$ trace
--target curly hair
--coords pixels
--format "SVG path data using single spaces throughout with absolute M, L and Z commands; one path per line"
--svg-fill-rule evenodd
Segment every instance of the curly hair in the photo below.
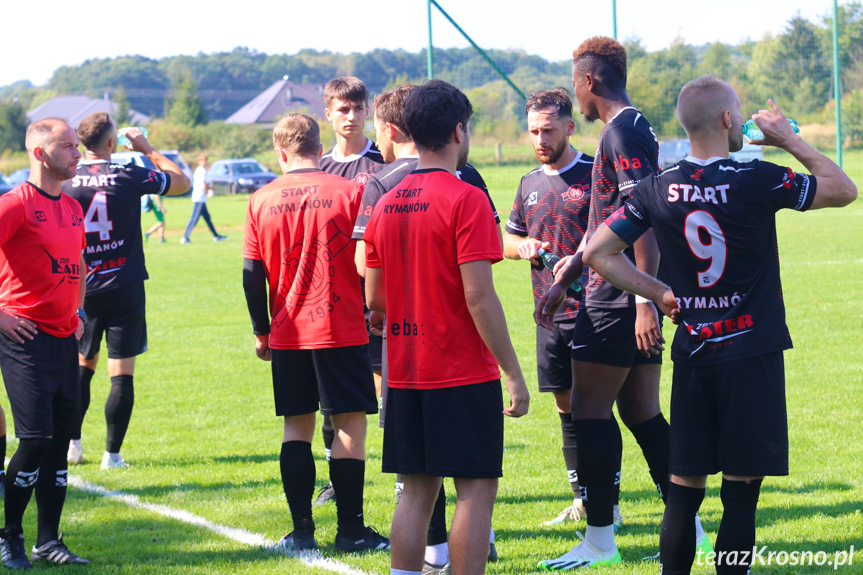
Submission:
M 573 62 L 579 71 L 587 72 L 596 76 L 610 88 L 618 90 L 626 88 L 627 62 L 626 49 L 615 39 L 602 36 L 596 36 L 583 41 L 573 53 Z

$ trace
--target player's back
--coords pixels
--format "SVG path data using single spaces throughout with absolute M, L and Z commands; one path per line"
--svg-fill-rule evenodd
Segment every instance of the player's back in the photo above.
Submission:
M 250 196 L 243 253 L 244 258 L 262 260 L 267 271 L 274 328 L 280 328 L 271 335 L 271 347 L 294 349 L 364 344 L 368 342 L 362 310 L 362 298 L 359 279 L 354 262 L 355 244 L 349 237 L 359 208 L 363 189 L 361 185 L 316 169 L 301 169 L 285 174 Z

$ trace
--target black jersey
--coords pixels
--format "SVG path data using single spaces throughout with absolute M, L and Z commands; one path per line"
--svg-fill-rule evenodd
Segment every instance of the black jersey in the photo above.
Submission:
M 80 203 L 83 210 L 87 245 L 83 255 L 88 266 L 87 295 L 143 281 L 148 278 L 142 244 L 141 213 L 141 197 L 148 194 L 166 194 L 171 184 L 170 175 L 134 165 L 119 165 L 100 160 L 93 162 L 80 162 L 73 179 L 62 182 L 61 187 L 62 191 Z
M 418 162 L 418 156 L 404 156 L 388 164 L 376 172 L 366 181 L 362 201 L 362 206 L 357 218 L 352 235 L 353 239 L 362 240 L 367 225 L 378 201 L 383 195 L 393 189 L 408 175 L 415 170 Z M 496 208 L 491 198 L 485 182 L 477 170 L 469 164 L 466 165 L 455 173 L 458 178 L 481 189 L 487 196 L 497 224 L 501 223 Z
M 680 306 L 681 318 L 672 347 L 672 359 L 683 364 L 714 364 L 784 350 L 792 346 L 785 320 L 774 213 L 785 207 L 803 212 L 811 206 L 816 190 L 816 178 L 805 174 L 795 174 L 791 169 L 760 161 L 741 163 L 719 158 L 703 161 L 689 157 L 671 168 L 640 183 L 620 210 L 608 220 L 608 226 L 630 244 L 650 226 L 654 229 L 661 256 L 663 277 L 669 282 Z
M 373 142 L 367 138 L 366 147 L 361 153 L 338 159 L 334 156 L 334 148 L 321 157 L 320 169 L 325 172 L 341 176 L 365 185 L 369 175 L 381 168 L 384 163 L 383 156 Z
M 639 181 L 654 172 L 659 171 L 658 152 L 658 141 L 651 126 L 641 113 L 633 107 L 626 107 L 607 123 L 601 134 L 594 160 L 588 234 L 594 233 L 608 216 L 621 207 L 632 189 Z M 585 304 L 592 307 L 605 308 L 625 308 L 634 306 L 633 296 L 614 287 L 591 269 L 585 297 Z M 630 247 L 625 253 L 634 262 L 634 250 Z
M 551 252 L 560 256 L 573 255 L 577 249 L 586 231 L 591 199 L 591 172 L 594 159 L 579 152 L 572 162 L 560 170 L 549 170 L 547 166 L 541 166 L 522 177 L 509 219 L 505 227 L 506 232 L 551 243 Z M 541 262 L 537 265 L 531 264 L 531 273 L 534 303 L 547 291 L 555 280 L 551 272 Z M 556 315 L 554 321 L 570 321 L 575 319 L 579 305 L 579 299 L 567 298 Z

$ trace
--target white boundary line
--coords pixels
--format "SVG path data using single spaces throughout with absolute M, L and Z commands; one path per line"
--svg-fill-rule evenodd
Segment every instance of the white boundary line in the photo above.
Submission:
M 70 475 L 68 479 L 69 485 L 86 492 L 117 500 L 130 507 L 142 509 L 189 524 L 201 527 L 222 536 L 249 546 L 258 546 L 272 552 L 282 553 L 295 558 L 305 563 L 311 567 L 320 568 L 331 572 L 349 575 L 372 575 L 363 571 L 355 569 L 347 565 L 325 557 L 318 551 L 295 553 L 288 553 L 278 548 L 277 542 L 268 539 L 262 535 L 240 529 L 220 525 L 186 511 L 175 509 L 165 505 L 149 503 L 136 496 L 106 488 Z

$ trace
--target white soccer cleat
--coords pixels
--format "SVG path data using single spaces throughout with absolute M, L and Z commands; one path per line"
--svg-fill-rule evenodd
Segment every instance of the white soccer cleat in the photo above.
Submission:
M 115 468 L 127 468 L 130 466 L 123 459 L 123 457 L 119 453 L 113 454 L 106 451 L 103 455 L 101 465 L 101 469 L 103 470 Z
M 583 540 L 560 558 L 541 561 L 537 567 L 542 571 L 559 571 L 615 565 L 623 562 L 616 544 L 611 551 L 602 551 L 587 541 Z M 582 537 L 581 533 L 576 532 L 578 536 Z
M 77 440 L 70 440 L 70 442 L 67 454 L 67 462 L 71 465 L 75 465 L 80 464 L 84 462 L 83 449 L 81 443 L 81 439 Z
M 577 522 L 586 516 L 585 510 L 581 499 L 575 499 L 572 505 L 566 508 L 559 513 L 558 516 L 551 520 L 543 523 L 540 525 L 547 526 L 551 526 L 558 525 L 569 522 Z

